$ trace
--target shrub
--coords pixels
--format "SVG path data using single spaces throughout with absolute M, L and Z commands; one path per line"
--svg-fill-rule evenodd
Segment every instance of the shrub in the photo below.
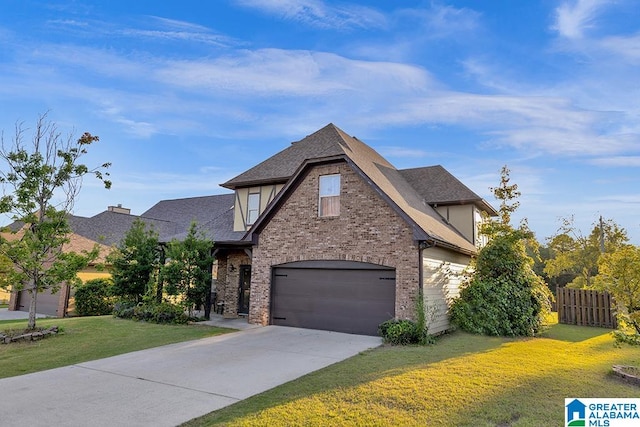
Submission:
M 157 323 L 165 323 L 182 324 L 187 323 L 189 319 L 181 306 L 172 304 L 167 302 L 158 303 L 150 302 L 136 304 L 135 302 L 127 301 L 121 301 L 115 304 L 114 313 L 115 317 L 128 318 L 143 321 L 147 321 Z
M 117 317 L 129 319 L 134 317 L 134 310 L 138 303 L 131 301 L 123 300 L 117 302 L 114 304 L 113 315 Z
M 420 342 L 420 336 L 421 336 L 415 323 L 409 320 L 390 319 L 379 325 L 378 332 L 385 342 L 394 345 L 399 345 L 416 344 Z
M 112 284 L 109 279 L 100 278 L 89 280 L 83 285 L 78 287 L 75 291 L 75 311 L 80 316 L 92 316 L 110 314 L 113 309 L 113 304 L 111 298 L 111 288 Z
M 479 334 L 505 336 L 533 336 L 543 329 L 545 318 L 550 311 L 550 302 L 553 297 L 542 279 L 532 271 L 530 258 L 526 255 L 523 242 L 524 234 L 518 230 L 494 237 L 480 252 L 476 262 L 476 270 L 470 281 L 461 290 L 460 297 L 453 302 L 450 312 L 452 322 L 465 331 Z

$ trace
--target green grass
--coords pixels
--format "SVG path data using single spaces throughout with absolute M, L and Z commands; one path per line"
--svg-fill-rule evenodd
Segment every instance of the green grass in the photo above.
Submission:
M 0 378 L 10 377 L 97 359 L 178 342 L 202 338 L 228 332 L 232 330 L 201 325 L 164 325 L 120 319 L 108 316 L 59 319 L 37 319 L 37 327 L 57 325 L 64 330 L 61 334 L 38 341 L 0 345 Z M 0 321 L 0 330 L 15 329 L 24 329 L 28 322 L 24 320 Z
M 612 364 L 640 365 L 640 349 L 631 347 L 616 348 L 609 330 L 561 325 L 554 325 L 542 338 L 512 339 L 471 335 L 459 332 L 440 338 L 435 345 L 424 347 L 383 347 L 369 351 L 266 392 L 187 423 L 188 427 L 213 425 L 238 426 L 292 425 L 389 426 L 555 426 L 564 424 L 564 397 L 640 397 L 640 389 L 621 382 L 610 373 Z

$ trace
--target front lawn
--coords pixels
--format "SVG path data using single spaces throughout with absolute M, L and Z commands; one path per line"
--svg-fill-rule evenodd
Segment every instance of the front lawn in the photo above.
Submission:
M 38 341 L 7 344 L 0 344 L 0 378 L 10 377 L 102 358 L 178 342 L 202 338 L 228 332 L 232 330 L 201 325 L 164 325 L 120 319 L 108 316 L 56 319 L 37 319 L 37 327 L 57 325 L 64 331 L 60 334 Z M 27 320 L 13 321 L 0 321 L 0 330 L 15 329 L 25 329 Z
M 369 351 L 254 397 L 187 423 L 189 427 L 214 425 L 245 426 L 286 425 L 425 426 L 561 426 L 564 419 L 564 398 L 569 397 L 640 397 L 640 388 L 623 383 L 610 374 L 612 364 L 627 364 L 640 365 L 640 349 L 627 346 L 615 348 L 609 330 L 561 325 L 554 325 L 544 338 L 511 339 L 471 335 L 459 332 L 443 337 L 434 345 L 426 347 L 383 347 Z

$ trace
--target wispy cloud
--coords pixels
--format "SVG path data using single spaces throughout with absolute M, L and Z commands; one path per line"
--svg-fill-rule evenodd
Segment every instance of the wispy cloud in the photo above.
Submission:
M 177 61 L 167 63 L 165 67 L 157 71 L 156 76 L 164 82 L 195 88 L 202 90 L 223 91 L 256 96 L 289 96 L 346 95 L 350 92 L 379 94 L 383 92 L 409 93 L 422 91 L 431 84 L 430 75 L 421 69 L 410 65 L 387 62 L 374 62 L 355 60 L 331 53 L 307 51 L 292 51 L 277 49 L 263 49 L 252 51 L 245 51 L 208 61 Z
M 600 166 L 615 167 L 640 167 L 640 156 L 615 156 L 613 157 L 604 157 L 592 159 L 589 162 L 589 163 Z
M 640 61 L 640 33 L 629 36 L 613 36 L 604 38 L 598 43 L 599 47 L 608 52 L 614 53 L 622 59 L 632 64 L 637 65 Z
M 149 26 L 154 28 L 140 29 L 142 28 L 126 28 L 119 30 L 119 34 L 131 37 L 139 37 L 157 40 L 165 40 L 186 41 L 190 42 L 208 44 L 224 47 L 240 44 L 227 36 L 215 33 L 210 29 L 206 27 L 183 21 L 176 20 L 155 16 L 150 16 Z
M 434 2 L 428 6 L 417 8 L 402 9 L 396 12 L 397 21 L 396 26 L 407 26 L 409 34 L 419 33 L 423 37 L 427 39 L 440 39 L 445 38 L 452 39 L 463 38 L 468 42 L 468 35 L 479 30 L 481 14 L 473 10 L 466 8 L 459 8 Z
M 386 16 L 372 8 L 353 4 L 329 5 L 320 0 L 236 0 L 236 4 L 244 7 L 256 9 L 268 14 L 277 16 L 284 19 L 301 23 L 322 29 L 329 29 L 350 30 L 354 27 L 361 28 L 384 28 L 387 24 Z
M 265 49 L 225 49 L 222 54 L 178 61 L 159 54 L 130 55 L 120 52 L 73 45 L 40 44 L 34 49 L 16 50 L 19 63 L 7 75 L 16 77 L 11 90 L 25 89 L 35 97 L 77 99 L 93 104 L 96 112 L 137 138 L 148 138 L 154 135 L 202 132 L 247 132 L 237 124 L 250 123 L 253 134 L 275 130 L 295 136 L 340 117 L 342 125 L 356 124 L 361 128 L 377 129 L 389 126 L 420 125 L 456 125 L 479 132 L 487 139 L 483 142 L 535 154 L 612 157 L 633 149 L 640 143 L 640 130 L 633 128 L 633 99 L 631 95 L 611 97 L 608 93 L 624 93 L 622 86 L 617 90 L 607 87 L 589 93 L 604 93 L 597 100 L 577 102 L 581 87 L 600 81 L 574 78 L 580 85 L 563 80 L 554 87 L 527 87 L 504 77 L 498 68 L 470 60 L 478 80 L 491 76 L 490 92 L 484 93 L 451 90 L 425 67 L 408 63 L 355 59 L 340 54 L 307 50 Z M 143 34 L 148 30 L 134 30 L 136 36 L 171 37 L 216 37 L 203 26 L 152 16 L 151 23 L 161 29 L 159 34 Z M 476 18 L 470 13 L 445 7 L 434 15 L 432 27 L 442 26 L 460 15 L 469 17 L 465 27 L 472 28 Z M 581 2 L 573 5 L 583 22 L 601 2 Z M 282 8 L 291 4 L 286 1 L 241 1 L 253 7 Z M 322 1 L 301 2 L 315 15 L 328 8 Z M 637 53 L 630 38 L 625 51 L 632 58 Z M 91 83 L 94 76 L 107 77 L 101 87 Z M 397 157 L 420 154 L 395 151 Z M 598 104 L 613 111 L 599 111 Z M 46 69 L 53 73 L 43 79 Z M 115 32 L 128 30 L 109 29 Z
M 585 32 L 594 27 L 598 11 L 605 5 L 612 0 L 576 0 L 565 2 L 558 7 L 555 12 L 555 21 L 552 29 L 556 30 L 561 36 L 570 39 L 577 39 L 582 38 Z

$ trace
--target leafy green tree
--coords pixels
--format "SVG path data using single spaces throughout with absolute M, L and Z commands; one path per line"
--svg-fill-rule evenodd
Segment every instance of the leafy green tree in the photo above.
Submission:
M 453 323 L 469 332 L 489 335 L 512 336 L 531 336 L 539 332 L 544 325 L 546 318 L 551 309 L 550 304 L 553 297 L 543 280 L 533 270 L 533 259 L 527 255 L 527 242 L 530 248 L 536 246 L 529 242 L 535 242 L 533 233 L 529 230 L 525 220 L 517 230 L 510 225 L 511 215 L 520 204 L 515 200 L 521 195 L 516 184 L 510 184 L 509 170 L 506 166 L 502 168 L 500 186 L 492 189 L 497 199 L 501 200 L 499 220 L 486 222 L 481 231 L 490 237 L 488 244 L 480 249 L 477 258 L 473 264 L 474 270 L 469 280 L 462 288 L 459 298 L 452 303 L 450 314 Z
M 598 260 L 602 253 L 602 245 L 605 253 L 611 253 L 624 246 L 628 240 L 625 230 L 617 225 L 613 220 L 608 219 L 594 225 L 590 235 L 584 236 L 574 225 L 573 217 L 562 220 L 562 225 L 558 233 L 549 240 L 548 247 L 551 251 L 551 258 L 546 261 L 544 271 L 551 278 L 558 279 L 563 277 L 571 279 L 567 286 L 578 288 L 591 288 L 594 284 L 593 280 L 598 273 Z
M 160 253 L 157 233 L 152 228 L 146 229 L 147 225 L 141 219 L 136 219 L 118 246 L 107 258 L 113 278 L 113 295 L 141 303 L 144 295 L 150 294 L 154 285 L 155 275 L 160 267 Z
M 6 289 L 11 288 L 15 291 L 27 289 L 30 295 L 28 329 L 36 328 L 37 294 L 48 289 L 56 292 L 63 283 L 74 284 L 78 282 L 77 272 L 98 256 L 97 246 L 91 251 L 79 254 L 63 250 L 63 246 L 69 242 L 72 233 L 67 218 L 80 191 L 83 176 L 93 175 L 101 181 L 107 189 L 111 187 L 111 182 L 105 178 L 110 164 L 106 163 L 92 169 L 80 162 L 88 147 L 100 138 L 85 132 L 77 141 L 70 135 L 65 139 L 45 114 L 39 117 L 30 143 L 25 143 L 25 131 L 22 124 L 17 124 L 15 137 L 10 144 L 5 144 L 4 134 L 1 139 L 0 154 L 1 167 L 0 178 L 4 193 L 0 201 L 0 213 L 8 214 L 18 226 L 7 231 L 0 239 L 0 255 L 10 260 L 11 264 L 0 274 L 0 286 Z
M 618 306 L 619 320 L 619 333 L 616 337 L 623 341 L 640 344 L 640 248 L 632 245 L 625 245 L 614 252 L 602 254 L 598 262 L 599 272 L 595 279 L 595 288 L 605 290 L 612 294 Z
M 167 260 L 162 270 L 162 276 L 165 283 L 164 288 L 167 294 L 178 297 L 181 305 L 191 313 L 193 309 L 204 304 L 207 296 L 210 292 L 212 280 L 211 269 L 213 258 L 211 252 L 214 243 L 202 235 L 198 235 L 196 223 L 192 223 L 186 238 L 182 241 L 174 240 L 168 244 L 166 254 Z

